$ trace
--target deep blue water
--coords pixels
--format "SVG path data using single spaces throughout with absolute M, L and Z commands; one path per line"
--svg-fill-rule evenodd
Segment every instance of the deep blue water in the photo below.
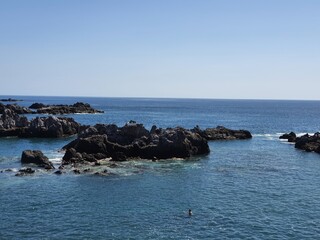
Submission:
M 194 158 L 184 161 L 179 160 L 154 162 L 146 161 L 135 161 L 123 163 L 121 167 L 113 170 L 113 176 L 75 175 L 71 173 L 59 176 L 41 171 L 30 177 L 17 177 L 12 173 L 0 173 L 0 239 L 315 239 L 320 237 L 320 155 L 296 150 L 293 145 L 278 140 L 280 133 L 292 131 L 299 133 L 313 133 L 320 130 L 320 101 L 210 100 L 178 99 L 83 98 L 58 97 L 15 97 L 25 100 L 17 104 L 28 106 L 35 101 L 50 104 L 72 104 L 78 101 L 88 102 L 94 107 L 105 111 L 105 114 L 78 114 L 70 116 L 82 124 L 115 123 L 121 126 L 130 120 L 143 123 L 148 129 L 154 124 L 160 127 L 173 127 L 177 125 L 188 128 L 198 125 L 203 128 L 221 125 L 231 128 L 250 130 L 254 136 L 252 140 L 210 142 L 211 154 L 205 157 Z M 5 138 L 0 140 L 0 170 L 8 168 L 21 168 L 20 160 L 21 152 L 26 149 L 40 149 L 52 160 L 58 164 L 63 154 L 58 150 L 73 138 L 55 140 Z M 194 212 L 192 217 L 186 216 L 189 208 Z

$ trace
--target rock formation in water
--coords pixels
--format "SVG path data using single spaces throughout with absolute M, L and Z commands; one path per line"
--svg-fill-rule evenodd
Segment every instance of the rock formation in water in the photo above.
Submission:
M 29 168 L 23 168 L 18 171 L 19 172 L 14 175 L 17 176 L 26 176 L 31 175 L 36 172 L 34 171 L 36 170 L 32 170 L 34 169 L 27 167 Z
M 291 132 L 289 133 L 284 134 L 278 138 L 281 139 L 285 139 L 289 141 L 287 142 L 295 142 L 297 137 L 295 133 L 294 132 Z
M 10 98 L 5 98 L 7 99 L 0 99 L 1 102 L 15 102 L 22 101 L 22 100 Z
M 320 133 L 318 132 L 313 135 L 306 134 L 300 137 L 296 137 L 295 138 L 296 134 L 292 132 L 291 133 L 280 136 L 280 139 L 288 139 L 289 142 L 294 142 L 295 144 L 295 148 L 303 150 L 309 152 L 313 152 L 320 153 Z
M 19 137 L 28 138 L 32 137 L 43 138 L 58 138 L 73 135 L 78 133 L 81 127 L 82 126 L 73 119 L 74 118 L 69 118 L 49 116 L 50 117 L 35 117 L 37 118 L 31 120 L 29 126 L 22 131 L 22 132 L 19 136 Z
M 46 169 L 54 169 L 54 167 L 52 163 L 49 160 L 41 151 L 37 150 L 26 150 L 22 152 L 21 161 L 21 163 L 26 164 L 31 164 L 29 163 L 35 164 L 40 167 L 42 167 Z
M 32 104 L 29 108 L 32 109 L 36 109 L 36 113 L 41 114 L 48 114 L 59 115 L 66 114 L 85 113 L 103 113 L 103 111 L 97 110 L 93 108 L 87 103 L 78 102 L 72 105 L 45 105 L 41 103 L 36 103 Z
M 81 129 L 83 127 L 72 118 L 66 118 L 50 116 L 48 117 L 37 117 L 29 121 L 25 116 L 21 116 L 9 109 L 5 109 L 4 113 L 0 116 L 0 137 L 13 136 L 28 138 L 30 137 L 47 138 L 57 138 L 77 134 Z
M 27 118 L 23 116 L 21 116 L 9 109 L 5 109 L 2 114 L 0 118 L 0 137 L 15 136 L 20 136 L 24 129 L 29 126 L 29 122 Z
M 244 139 L 248 139 L 252 138 L 252 136 L 250 132 L 246 130 L 234 130 L 226 128 L 222 126 L 218 126 L 215 128 L 208 128 L 204 130 L 201 130 L 197 125 L 192 131 L 199 134 L 201 136 L 209 141 L 214 140 L 229 140 Z
M 124 161 L 128 159 L 138 158 L 145 159 L 159 159 L 182 158 L 187 158 L 195 155 L 208 154 L 210 150 L 206 139 L 202 137 L 197 133 L 180 127 L 163 129 L 153 126 L 149 132 L 141 123 L 140 125 L 132 121 L 122 127 L 118 127 L 113 124 L 109 125 L 99 124 L 89 128 L 82 132 L 77 139 L 65 146 L 66 152 L 63 158 L 63 165 L 82 162 L 97 162 L 98 160 L 110 157 L 115 161 Z
M 5 105 L 1 103 L 0 104 L 0 114 L 3 114 L 6 109 L 8 109 L 17 114 L 28 114 L 33 113 L 33 111 L 25 107 L 20 106 L 16 104 L 9 104 Z

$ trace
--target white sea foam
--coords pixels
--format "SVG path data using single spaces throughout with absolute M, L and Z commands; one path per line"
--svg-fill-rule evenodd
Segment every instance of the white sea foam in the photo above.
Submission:
M 267 133 L 265 134 L 253 134 L 253 137 L 266 138 L 264 139 L 271 140 L 277 140 L 283 142 L 281 143 L 291 144 L 295 144 L 287 141 L 289 140 L 285 139 L 280 139 L 278 138 L 284 134 L 286 133 Z M 296 136 L 299 137 L 300 137 L 306 134 L 313 135 L 315 134 L 313 133 L 309 133 L 303 132 L 305 133 L 296 133 Z
M 50 161 L 54 164 L 60 164 L 62 162 L 62 158 L 58 157 L 54 158 L 49 158 Z

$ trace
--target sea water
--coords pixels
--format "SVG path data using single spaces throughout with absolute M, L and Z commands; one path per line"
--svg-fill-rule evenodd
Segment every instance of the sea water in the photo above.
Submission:
M 59 149 L 75 137 L 59 139 L 32 139 L 4 138 L 0 139 L 0 171 L 10 168 L 13 172 L 0 172 L 0 239 L 317 239 L 320 235 L 320 154 L 298 151 L 294 146 L 278 139 L 282 133 L 293 131 L 297 133 L 313 133 L 320 130 L 320 101 L 217 100 L 179 99 L 90 98 L 76 97 L 16 97 L 23 100 L 17 104 L 28 106 L 35 102 L 47 104 L 72 104 L 78 101 L 87 102 L 97 109 L 104 110 L 104 114 L 84 114 L 66 115 L 83 124 L 114 123 L 120 126 L 131 120 L 143 123 L 148 130 L 154 125 L 165 128 L 179 126 L 190 128 L 198 125 L 202 128 L 221 126 L 236 129 L 246 129 L 252 132 L 253 138 L 249 140 L 233 141 L 218 141 L 209 143 L 211 151 L 209 155 L 186 160 L 158 161 L 133 161 L 121 163 L 110 176 L 98 176 L 90 174 L 77 175 L 70 173 L 59 175 L 44 171 L 38 171 L 32 176 L 16 177 L 15 172 L 22 167 L 20 161 L 22 151 L 28 149 L 40 149 L 57 167 L 63 155 Z M 188 217 L 188 209 L 192 209 L 193 215 Z M 30 119 L 36 115 L 27 115 Z

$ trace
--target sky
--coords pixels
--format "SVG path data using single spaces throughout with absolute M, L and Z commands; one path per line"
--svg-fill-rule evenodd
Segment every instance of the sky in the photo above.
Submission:
M 293 99 L 320 100 L 320 0 L 85 0 L 0 0 L 0 95 L 80 96 L 121 97 L 201 98 L 226 99 Z

